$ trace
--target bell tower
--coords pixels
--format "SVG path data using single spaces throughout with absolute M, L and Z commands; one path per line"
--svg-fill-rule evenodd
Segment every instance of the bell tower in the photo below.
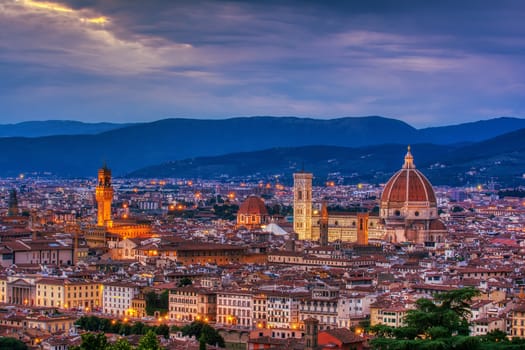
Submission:
M 96 200 L 98 205 L 97 218 L 97 226 L 105 226 L 112 227 L 111 211 L 111 207 L 113 196 L 113 190 L 111 182 L 111 170 L 104 164 L 102 168 L 98 172 L 98 183 L 96 189 Z
M 312 221 L 312 179 L 313 175 L 310 173 L 300 172 L 293 174 L 294 180 L 294 230 L 298 235 L 298 240 L 311 240 L 312 233 L 312 229 L 311 225 Z
M 357 229 L 357 244 L 362 245 L 368 245 L 368 224 L 369 214 L 367 213 L 357 213 L 358 228 Z
M 328 246 L 328 225 L 329 219 L 327 205 L 326 201 L 322 201 L 321 213 L 321 217 L 319 222 L 320 228 L 320 236 L 319 241 L 320 245 L 324 247 Z

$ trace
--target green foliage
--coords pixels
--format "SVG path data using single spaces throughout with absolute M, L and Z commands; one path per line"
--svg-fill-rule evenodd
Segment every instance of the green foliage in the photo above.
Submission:
M 392 329 L 393 336 L 397 339 L 413 339 L 417 337 L 419 333 L 417 328 L 411 327 L 401 327 Z
M 458 206 L 454 206 L 452 209 L 453 214 L 454 213 L 463 212 L 465 209 L 462 207 Z
M 147 331 L 148 327 L 146 327 L 144 323 L 140 322 L 135 322 L 131 327 L 131 333 L 134 334 L 145 334 Z
M 148 292 L 145 296 L 146 307 L 145 308 L 147 315 L 154 315 L 155 312 L 158 311 L 162 314 L 168 313 L 169 303 L 169 291 L 165 289 L 162 293 L 158 294 L 153 291 Z
M 151 330 L 150 330 L 141 338 L 138 345 L 137 350 L 160 350 L 161 348 L 156 334 Z
M 19 340 L 15 338 L 7 337 L 0 337 L 0 349 L 21 350 L 27 350 L 28 348 L 26 344 Z
M 128 343 L 127 339 L 122 338 L 118 340 L 113 344 L 108 346 L 107 349 L 108 350 L 131 350 L 135 349 Z
M 375 325 L 370 327 L 370 332 L 376 335 L 377 337 L 382 338 L 390 338 L 392 337 L 394 332 L 394 328 L 392 327 L 381 324 L 380 324 Z
M 108 349 L 109 345 L 108 344 L 107 339 L 104 333 L 100 333 L 96 334 L 92 333 L 86 333 L 81 335 L 82 342 L 80 346 L 74 347 L 71 349 L 76 350 L 99 350 L 103 349 L 104 350 Z
M 192 285 L 192 281 L 190 277 L 185 276 L 181 278 L 178 284 L 178 287 L 183 287 L 188 285 Z
M 182 335 L 193 336 L 200 341 L 201 337 L 207 344 L 213 345 L 217 344 L 218 346 L 222 347 L 226 346 L 224 340 L 216 330 L 212 327 L 206 323 L 202 322 L 195 321 L 188 325 L 187 325 L 182 328 Z
M 213 208 L 214 213 L 218 218 L 226 220 L 233 220 L 236 218 L 236 214 L 239 208 L 239 206 L 235 204 L 225 204 L 219 205 L 215 204 Z
M 367 319 L 359 321 L 358 325 L 363 329 L 365 333 L 368 333 L 370 330 L 370 319 Z
M 481 341 L 484 342 L 494 342 L 507 341 L 507 333 L 504 332 L 498 329 L 497 329 L 490 332 L 485 335 L 480 337 Z
M 199 339 L 199 350 L 206 350 L 206 339 L 201 334 L 201 337 Z
M 145 334 L 150 330 L 162 335 L 167 338 L 169 337 L 169 328 L 167 325 L 149 326 L 139 321 L 134 323 L 130 322 L 122 322 L 119 320 L 111 320 L 104 318 L 99 318 L 95 316 L 83 316 L 74 323 L 80 328 L 89 331 L 101 331 L 107 333 L 116 333 L 122 335 L 138 334 L 139 335 Z
M 168 339 L 169 337 L 170 327 L 165 324 L 161 324 L 163 325 L 159 325 L 155 330 L 155 333 L 158 335 L 160 335 L 164 336 L 165 339 Z
M 435 295 L 434 301 L 427 299 L 420 299 L 416 301 L 416 309 L 408 311 L 405 318 L 406 327 L 393 328 L 383 325 L 375 325 L 369 330 L 377 335 L 370 343 L 373 349 L 389 349 L 393 350 L 416 349 L 442 350 L 451 349 L 470 349 L 475 350 L 480 348 L 480 338 L 468 336 L 469 329 L 468 318 L 470 314 L 469 307 L 473 297 L 479 295 L 479 291 L 473 288 L 463 288 Z

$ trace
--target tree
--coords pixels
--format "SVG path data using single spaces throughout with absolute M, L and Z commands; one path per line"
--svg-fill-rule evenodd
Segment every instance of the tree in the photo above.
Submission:
M 192 281 L 190 277 L 185 276 L 181 278 L 178 284 L 178 287 L 183 287 L 188 285 L 192 285 Z
M 201 334 L 201 337 L 199 339 L 199 350 L 206 350 L 206 339 Z
M 27 350 L 28 348 L 26 344 L 19 340 L 15 338 L 9 337 L 0 337 L 0 349 L 21 350 Z
M 134 334 L 145 334 L 146 332 L 146 327 L 144 323 L 140 322 L 135 322 L 131 328 L 131 333 Z
M 498 329 L 496 329 L 492 331 L 481 337 L 481 340 L 487 342 L 494 342 L 507 341 L 507 333 L 504 332 Z
M 378 337 L 370 342 L 374 349 L 446 349 L 453 348 L 457 350 L 462 349 L 478 349 L 480 343 L 478 338 L 468 337 L 469 329 L 468 318 L 470 314 L 469 307 L 473 297 L 479 295 L 479 291 L 473 288 L 463 288 L 437 294 L 433 300 L 423 298 L 416 301 L 416 309 L 408 311 L 405 317 L 406 327 L 393 328 L 382 325 L 376 325 L 370 328 Z
M 203 338 L 207 344 L 214 345 L 216 344 L 221 347 L 224 347 L 225 345 L 224 339 L 222 337 L 215 329 L 206 323 L 197 321 L 183 327 L 182 330 L 182 335 L 193 336 L 197 339 Z
M 129 343 L 127 339 L 122 338 L 118 340 L 115 343 L 107 347 L 107 350 L 132 350 L 134 349 Z
M 151 291 L 145 294 L 146 310 L 147 315 L 153 315 L 157 310 L 162 314 L 167 312 L 169 307 L 169 291 L 165 289 L 162 293 L 158 294 L 153 291 Z
M 169 337 L 170 327 L 165 324 L 161 324 L 155 329 L 155 333 L 158 335 L 163 335 L 165 339 L 168 339 Z
M 137 350 L 160 350 L 161 348 L 156 334 L 151 330 L 150 330 L 141 338 L 138 345 Z
M 100 333 L 96 334 L 92 333 L 86 333 L 81 336 L 82 341 L 80 345 L 71 349 L 76 350 L 104 350 L 108 348 L 108 344 L 107 339 L 104 333 Z

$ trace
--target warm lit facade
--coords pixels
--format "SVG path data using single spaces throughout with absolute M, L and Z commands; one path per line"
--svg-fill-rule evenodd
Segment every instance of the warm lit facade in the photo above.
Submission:
M 136 248 L 136 260 L 142 261 L 146 262 L 150 260 L 163 260 L 176 262 L 184 265 L 207 264 L 226 265 L 232 263 L 237 263 L 254 262 L 249 260 L 251 258 L 246 252 L 246 248 L 242 246 L 230 245 L 226 244 L 208 243 L 183 242 L 172 245 L 147 245 Z M 260 262 L 266 261 L 266 255 L 259 254 Z
M 294 180 L 294 212 L 293 216 L 294 220 L 294 230 L 297 234 L 299 240 L 312 240 L 312 179 L 313 175 L 310 173 L 300 172 L 293 174 Z
M 43 240 L 21 239 L 19 240 L 7 241 L 0 243 L 0 265 L 6 267 L 19 264 L 71 265 L 74 259 L 74 248 L 72 245 L 59 240 Z
M 309 297 L 310 293 L 305 292 L 283 291 L 272 291 L 267 291 L 267 302 L 266 306 L 267 312 L 267 326 L 270 328 L 283 328 L 298 329 L 300 328 L 299 309 L 299 305 L 302 299 Z
M 381 198 L 379 214 L 336 212 L 327 211 L 324 205 L 321 211 L 317 210 L 312 211 L 312 199 L 308 195 L 311 191 L 311 174 L 301 173 L 294 174 L 294 231 L 299 234 L 299 239 L 319 240 L 322 245 L 326 240 L 330 242 L 338 240 L 345 242 L 355 242 L 362 245 L 368 244 L 368 239 L 379 240 L 386 240 L 392 242 L 410 242 L 432 246 L 444 242 L 447 231 L 445 226 L 439 219 L 436 196 L 432 186 L 426 177 L 415 167 L 414 160 L 409 148 L 402 168 L 391 177 L 384 187 Z
M 6 303 L 10 304 L 21 305 L 26 305 L 30 306 L 35 305 L 36 299 L 36 283 L 37 278 L 33 275 L 29 275 L 27 276 L 7 276 L 6 287 L 6 292 L 5 297 Z
M 253 294 L 253 312 L 252 310 L 254 326 L 258 328 L 262 328 L 266 327 L 267 321 L 267 295 L 262 292 Z
M 146 317 L 146 302 L 143 294 L 140 294 L 133 298 L 132 297 L 131 316 L 134 317 L 139 318 Z
M 401 305 L 393 305 L 389 304 L 385 305 L 380 303 L 375 303 L 370 306 L 370 326 L 381 324 L 392 327 L 400 327 L 405 326 L 404 318 L 408 310 L 405 306 Z
M 446 230 L 443 224 L 439 219 L 436 196 L 432 186 L 426 177 L 416 168 L 409 146 L 402 169 L 395 173 L 386 184 L 383 190 L 380 203 L 380 218 L 384 220 L 385 232 L 385 239 L 394 242 L 403 242 L 407 241 L 422 244 L 428 242 L 439 243 L 444 242 Z
M 268 224 L 270 218 L 266 207 L 262 198 L 258 197 L 254 195 L 250 195 L 241 205 L 237 213 L 237 227 L 244 227 L 250 229 L 254 229 L 261 228 L 262 225 Z
M 114 193 L 111 181 L 111 171 L 105 164 L 98 172 L 98 182 L 96 188 L 97 214 L 97 225 L 102 226 L 111 227 L 112 225 L 111 207 Z
M 314 318 L 318 320 L 319 322 L 318 326 L 320 330 L 329 329 L 337 327 L 337 311 L 339 292 L 339 288 L 323 285 L 321 286 L 317 286 L 312 289 L 311 296 L 301 299 L 299 303 L 299 318 L 302 324 L 305 319 Z
M 364 294 L 353 292 L 345 294 L 345 292 L 339 296 L 337 310 L 338 327 L 344 327 L 349 328 L 353 325 L 352 320 L 361 319 L 370 314 L 370 305 L 377 300 L 376 295 Z
M 67 332 L 74 328 L 74 324 L 78 317 L 59 314 L 56 315 L 49 316 L 39 315 L 31 316 L 27 316 L 26 320 L 27 322 L 27 327 L 30 329 L 37 329 L 42 331 L 51 333 L 60 332 Z
M 312 240 L 316 240 L 320 239 L 321 233 L 321 227 L 323 220 L 327 220 L 327 241 L 332 242 L 338 240 L 345 242 L 359 242 L 360 226 L 363 234 L 361 241 L 364 245 L 370 239 L 381 239 L 385 236 L 385 231 L 381 222 L 381 218 L 377 215 L 373 215 L 366 213 L 333 212 L 327 210 L 327 219 L 322 218 L 322 213 L 315 211 L 312 217 Z M 360 219 L 366 220 L 358 215 L 367 215 L 366 222 L 361 223 L 367 227 L 361 225 Z
M 198 288 L 191 286 L 186 286 L 169 290 L 169 318 L 173 321 L 185 321 L 190 322 L 194 321 L 215 322 L 217 299 L 216 293 L 202 288 Z
M 7 299 L 7 277 L 4 276 L 0 276 L 0 303 L 5 303 Z
M 510 333 L 511 337 L 521 338 L 525 338 L 525 303 L 519 303 L 512 308 L 510 312 L 510 320 L 511 324 Z
M 132 309 L 132 300 L 141 292 L 141 287 L 130 282 L 103 282 L 103 298 L 102 300 L 104 313 L 110 315 L 117 317 L 123 317 L 127 316 L 131 317 L 135 314 Z
M 102 285 L 90 281 L 70 279 L 54 278 L 43 278 L 36 281 L 36 306 L 55 307 L 63 309 L 73 309 L 92 310 L 101 306 L 102 302 Z
M 86 230 L 86 238 L 91 247 L 105 246 L 107 238 L 105 231 L 117 235 L 120 239 L 125 238 L 147 237 L 151 236 L 151 226 L 148 224 L 141 224 L 131 219 L 113 220 L 111 211 L 114 192 L 112 185 L 112 176 L 111 171 L 105 164 L 98 172 L 96 191 L 95 195 L 97 203 L 97 228 L 104 228 L 104 230 L 93 228 Z
M 221 291 L 217 293 L 217 324 L 224 325 L 235 325 L 240 327 L 251 328 L 253 320 L 253 295 L 251 292 L 235 291 Z

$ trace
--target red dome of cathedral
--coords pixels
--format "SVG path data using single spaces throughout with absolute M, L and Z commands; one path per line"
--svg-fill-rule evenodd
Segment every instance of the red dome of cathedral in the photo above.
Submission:
M 435 210 L 437 205 L 435 193 L 430 182 L 415 166 L 413 161 L 413 157 L 410 151 L 410 147 L 408 147 L 408 151 L 405 157 L 405 162 L 402 168 L 392 176 L 385 186 L 381 198 L 381 215 L 384 217 L 400 217 L 429 218 L 437 216 L 437 210 Z
M 251 215 L 268 215 L 268 212 L 263 200 L 259 197 L 252 195 L 247 198 L 241 205 L 238 210 L 238 214 Z
M 269 220 L 268 212 L 263 200 L 259 197 L 252 195 L 247 198 L 241 205 L 237 213 L 237 227 L 243 226 L 250 229 L 255 228 L 260 228 L 262 224 L 266 224 Z

